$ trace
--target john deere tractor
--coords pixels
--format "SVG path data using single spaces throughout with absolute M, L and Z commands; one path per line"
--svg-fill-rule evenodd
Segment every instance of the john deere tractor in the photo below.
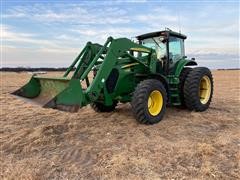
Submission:
M 43 104 L 43 107 L 72 112 L 77 112 L 78 109 L 89 104 L 96 112 L 109 112 L 114 110 L 119 102 L 124 103 L 130 102 L 137 121 L 141 123 L 152 124 L 159 122 L 163 117 L 165 113 L 167 105 L 185 107 L 190 110 L 199 111 L 204 111 L 209 107 L 213 92 L 213 80 L 212 75 L 209 69 L 205 67 L 195 67 L 197 64 L 194 59 L 188 59 L 185 55 L 184 45 L 185 35 L 169 30 L 165 30 L 136 36 L 137 42 L 134 42 L 126 38 L 120 38 L 116 39 L 109 37 L 104 45 L 88 42 L 80 53 L 66 71 L 62 77 L 56 78 L 52 78 L 33 75 L 29 82 L 13 94 L 30 99 L 36 102 Z

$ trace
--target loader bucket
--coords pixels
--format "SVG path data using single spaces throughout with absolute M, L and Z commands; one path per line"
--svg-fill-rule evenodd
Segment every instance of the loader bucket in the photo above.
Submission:
M 46 108 L 50 108 L 62 110 L 64 111 L 75 112 L 84 104 L 85 100 L 85 99 L 81 85 L 79 80 L 75 79 L 61 78 L 53 78 L 33 76 L 28 83 L 16 91 L 11 94 L 13 94 L 22 98 L 23 98 L 28 101 L 39 104 L 44 107 Z

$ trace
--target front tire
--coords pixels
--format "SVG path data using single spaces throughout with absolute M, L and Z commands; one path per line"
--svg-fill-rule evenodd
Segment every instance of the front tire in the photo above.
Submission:
M 145 80 L 139 83 L 133 95 L 131 103 L 133 113 L 136 118 L 137 121 L 143 124 L 152 124 L 157 123 L 162 119 L 164 115 L 166 110 L 167 94 L 164 86 L 160 81 L 153 79 L 148 79 L 150 80 Z
M 94 111 L 99 112 L 110 112 L 114 111 L 117 105 L 117 103 L 115 100 L 111 106 L 107 106 L 101 103 L 97 102 L 91 103 L 90 105 Z
M 188 109 L 190 110 L 201 111 L 205 111 L 209 106 L 211 102 L 213 91 L 213 80 L 211 72 L 208 68 L 204 67 L 199 67 L 192 69 L 192 70 L 187 76 L 184 86 L 184 97 L 185 103 Z

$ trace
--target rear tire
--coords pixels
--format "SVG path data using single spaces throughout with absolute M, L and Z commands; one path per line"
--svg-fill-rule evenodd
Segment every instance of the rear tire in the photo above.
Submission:
M 150 80 L 145 80 L 139 83 L 134 92 L 131 103 L 133 113 L 136 118 L 137 121 L 144 124 L 152 124 L 157 123 L 162 119 L 164 115 L 166 110 L 167 94 L 164 86 L 160 81 L 153 79 L 148 79 Z
M 94 111 L 99 112 L 110 112 L 114 111 L 117 105 L 117 103 L 115 100 L 111 106 L 107 106 L 101 103 L 97 102 L 91 103 L 90 105 Z
M 204 67 L 199 67 L 192 69 L 192 70 L 187 76 L 184 86 L 184 93 L 185 103 L 188 109 L 190 110 L 201 111 L 205 111 L 209 106 L 211 102 L 213 91 L 213 80 L 211 72 L 208 68 Z

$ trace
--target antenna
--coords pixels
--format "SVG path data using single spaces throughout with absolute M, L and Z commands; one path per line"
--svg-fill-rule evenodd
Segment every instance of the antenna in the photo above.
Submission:
M 177 10 L 178 21 L 179 31 L 180 35 L 181 33 L 181 25 L 180 12 L 178 8 Z
M 166 27 L 165 26 L 165 30 L 168 31 L 172 31 L 170 28 Z

